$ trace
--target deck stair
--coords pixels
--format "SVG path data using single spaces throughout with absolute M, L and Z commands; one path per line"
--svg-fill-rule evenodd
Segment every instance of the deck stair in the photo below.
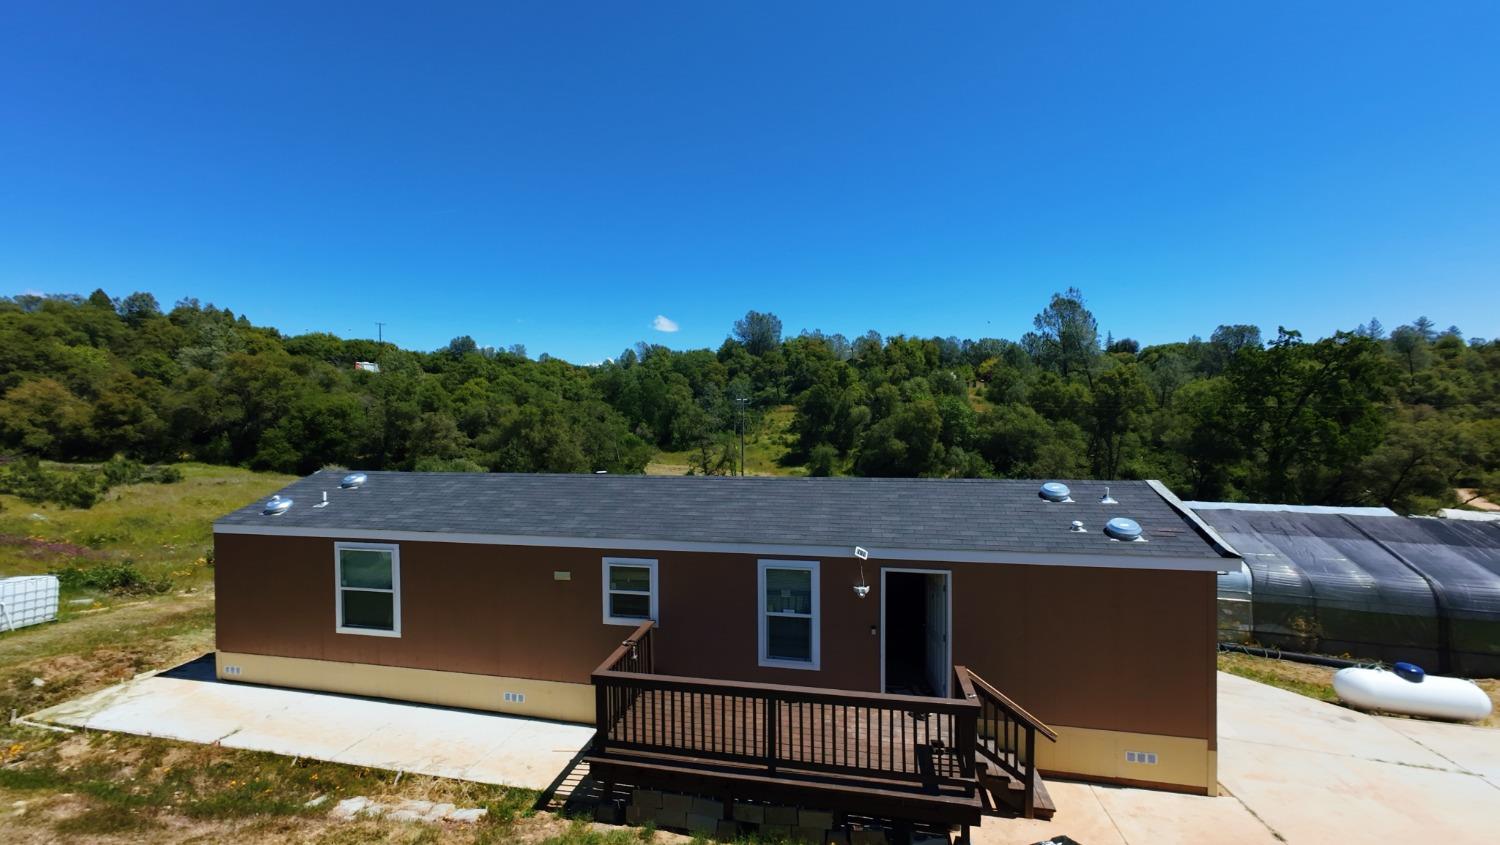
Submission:
M 1021 815 L 1025 810 L 1025 784 L 1003 771 L 993 770 L 986 764 L 980 763 L 977 774 L 980 785 L 990 797 L 993 806 L 1006 808 Z M 1044 779 L 1039 774 L 1034 780 L 1033 814 L 1035 818 L 1042 820 L 1050 820 L 1056 812 L 1056 807 L 1047 789 Z

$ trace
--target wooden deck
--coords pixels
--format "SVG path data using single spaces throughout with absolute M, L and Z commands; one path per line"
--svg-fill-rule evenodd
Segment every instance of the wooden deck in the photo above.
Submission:
M 1029 764 L 1038 727 L 1051 739 L 1055 735 L 992 688 L 959 667 L 958 698 L 895 695 L 670 676 L 655 673 L 650 623 L 645 623 L 594 674 L 597 733 L 587 759 L 595 776 L 604 781 L 836 809 L 846 812 L 964 825 L 977 823 L 982 812 L 1003 800 L 1029 815 L 1038 808 L 1036 771 Z

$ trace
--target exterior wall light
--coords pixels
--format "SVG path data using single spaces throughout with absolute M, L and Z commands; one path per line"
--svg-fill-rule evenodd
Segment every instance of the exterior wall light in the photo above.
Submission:
M 866 581 L 861 562 L 860 569 L 860 582 L 852 587 L 857 597 L 862 599 L 867 597 L 870 591 L 871 587 Z M 854 549 L 854 556 L 862 562 L 869 558 L 869 554 L 867 550 L 857 545 Z

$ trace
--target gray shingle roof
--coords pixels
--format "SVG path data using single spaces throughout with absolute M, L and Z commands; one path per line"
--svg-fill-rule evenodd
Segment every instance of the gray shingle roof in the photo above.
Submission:
M 1048 503 L 1038 496 L 1039 481 L 1020 480 L 744 477 L 734 478 L 602 475 L 368 472 L 368 483 L 354 490 L 339 490 L 340 472 L 318 472 L 279 491 L 296 502 L 285 515 L 263 516 L 263 499 L 224 516 L 215 527 L 297 529 L 297 533 L 385 531 L 687 543 L 881 548 L 956 552 L 1105 555 L 1150 558 L 1213 558 L 1226 554 L 1146 481 L 1109 482 L 1116 504 L 1099 504 L 1105 482 L 1068 480 L 1074 503 Z M 1128 516 L 1140 524 L 1147 542 L 1116 542 L 1103 535 L 1104 522 L 1115 516 Z M 1088 533 L 1069 532 L 1072 520 L 1082 520 Z M 330 506 L 314 508 L 326 491 Z

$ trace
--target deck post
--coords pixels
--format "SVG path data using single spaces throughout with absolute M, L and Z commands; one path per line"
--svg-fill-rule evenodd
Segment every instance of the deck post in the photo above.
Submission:
M 764 710 L 765 714 L 765 727 L 763 733 L 766 745 L 766 765 L 768 774 L 774 775 L 776 771 L 777 751 L 779 743 L 778 734 L 778 708 L 779 704 L 776 696 L 770 695 L 765 698 Z
M 1035 807 L 1036 775 L 1037 768 L 1035 758 L 1035 729 L 1027 726 L 1025 733 L 1026 739 L 1026 772 L 1024 804 L 1024 817 L 1028 819 L 1035 818 Z
M 595 695 L 596 723 L 596 731 L 593 748 L 595 753 L 602 753 L 606 750 L 609 719 L 607 711 L 607 686 L 595 679 L 594 683 Z

